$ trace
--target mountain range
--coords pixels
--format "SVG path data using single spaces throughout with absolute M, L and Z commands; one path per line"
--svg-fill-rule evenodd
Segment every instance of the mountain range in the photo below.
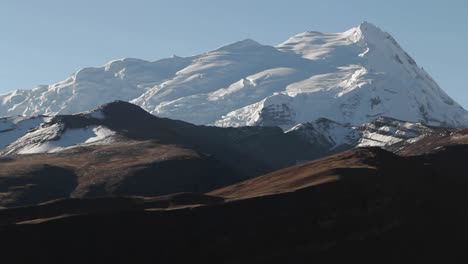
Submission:
M 361 125 L 381 116 L 436 126 L 461 127 L 468 125 L 467 112 L 443 91 L 437 84 L 398 44 L 392 36 L 369 23 L 365 22 L 356 27 L 341 33 L 305 32 L 294 36 L 276 46 L 263 45 L 249 39 L 227 45 L 212 51 L 189 57 L 173 57 L 152 62 L 129 58 L 112 61 L 101 67 L 93 67 L 81 69 L 62 82 L 39 86 L 31 90 L 17 90 L 0 96 L 0 116 L 27 116 L 69 114 L 92 110 L 103 104 L 117 100 L 129 101 L 158 116 L 181 120 L 200 125 L 213 125 L 227 127 L 263 125 L 268 126 L 278 126 L 286 130 L 302 123 L 313 122 L 320 118 L 326 118 L 335 122 L 355 126 Z
M 152 62 L 136 59 L 115 60 L 102 67 L 81 69 L 63 82 L 0 95 L 0 145 L 0 255 L 4 261 L 14 263 L 338 263 L 348 262 L 369 263 L 459 263 L 467 260 L 468 209 L 467 187 L 468 113 L 444 92 L 389 35 L 367 21 L 343 33 L 304 32 L 276 46 L 262 45 L 252 40 L 240 41 L 203 54 L 184 58 L 176 56 Z

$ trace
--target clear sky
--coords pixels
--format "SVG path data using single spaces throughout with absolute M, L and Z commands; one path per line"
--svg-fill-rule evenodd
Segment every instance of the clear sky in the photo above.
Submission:
M 229 0 L 74 0 L 0 0 L 0 93 L 19 88 L 32 88 L 37 85 L 53 83 L 64 79 L 82 67 L 103 65 L 109 60 L 127 57 L 155 60 L 173 55 L 188 56 L 214 49 L 222 45 L 247 38 L 251 38 L 263 44 L 278 44 L 292 35 L 305 31 L 341 32 L 367 20 L 393 35 L 405 50 L 413 56 L 420 66 L 424 67 L 449 95 L 468 109 L 468 1 L 464 0 L 339 0 L 281 0 Z

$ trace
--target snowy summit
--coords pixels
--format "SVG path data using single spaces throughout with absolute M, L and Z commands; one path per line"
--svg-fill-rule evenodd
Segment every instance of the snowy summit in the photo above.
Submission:
M 62 82 L 38 87 L 31 90 L 17 90 L 0 96 L 0 116 L 25 115 L 23 116 L 69 114 L 91 110 L 102 104 L 116 100 L 129 101 L 140 106 L 154 115 L 187 121 L 191 123 L 222 126 L 271 125 L 289 129 L 298 125 L 324 118 L 343 124 L 358 126 L 382 116 L 437 126 L 463 127 L 468 125 L 467 112 L 444 92 L 437 84 L 398 44 L 393 37 L 372 24 L 365 22 L 356 27 L 341 33 L 305 32 L 294 36 L 276 46 L 262 45 L 250 39 L 227 45 L 212 51 L 186 58 L 176 56 L 152 62 L 136 59 L 124 59 L 112 61 L 102 67 L 81 69 Z

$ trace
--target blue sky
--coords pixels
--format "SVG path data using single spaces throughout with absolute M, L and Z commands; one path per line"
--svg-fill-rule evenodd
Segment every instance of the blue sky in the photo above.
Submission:
M 449 95 L 468 109 L 468 0 L 437 1 L 433 0 L 420 1 L 337 0 L 290 0 L 286 1 L 240 0 L 233 1 L 213 0 L 184 1 L 178 0 L 165 1 L 153 0 L 81 0 L 77 1 L 63 0 L 1 0 L 0 8 L 0 93 L 19 88 L 32 88 L 40 84 L 47 84 L 61 81 L 80 68 L 105 64 L 109 60 L 126 57 L 154 60 L 174 55 L 187 56 L 210 50 L 225 44 L 248 38 L 252 38 L 263 44 L 278 44 L 294 34 L 309 30 L 328 32 L 341 32 L 367 20 L 393 35 L 405 50 L 415 58 L 419 65 L 424 67 Z

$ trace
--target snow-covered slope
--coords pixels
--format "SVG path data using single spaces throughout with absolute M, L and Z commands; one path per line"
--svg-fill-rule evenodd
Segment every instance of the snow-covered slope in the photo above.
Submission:
M 42 123 L 47 121 L 51 118 L 45 116 L 41 116 L 28 118 L 20 116 L 10 117 L 0 118 L 0 150 L 13 142 L 25 134 L 31 129 L 36 127 Z
M 305 32 L 292 37 L 285 42 L 275 47 L 260 44 L 249 39 L 234 43 L 206 53 L 186 58 L 174 57 L 152 62 L 134 59 L 125 59 L 113 61 L 101 67 L 82 69 L 64 81 L 56 84 L 41 86 L 31 90 L 18 90 L 0 96 L 0 116 L 18 115 L 69 114 L 93 109 L 102 104 L 119 99 L 133 102 L 155 115 L 201 124 L 224 126 L 269 125 L 279 126 L 286 130 L 302 123 L 312 122 L 320 118 L 326 118 L 342 124 L 361 125 L 381 116 L 434 125 L 459 127 L 468 125 L 467 113 L 464 109 L 445 94 L 426 72 L 403 50 L 391 36 L 373 25 L 366 22 L 343 33 Z
M 20 154 L 26 154 L 49 153 L 57 152 L 65 149 L 69 147 L 73 147 L 81 145 L 103 143 L 110 143 L 111 138 L 114 134 L 114 132 L 102 126 L 95 126 L 78 129 L 69 129 L 64 131 L 63 127 L 59 124 L 55 124 L 48 126 L 44 126 L 26 134 L 18 139 L 3 150 L 1 155 Z
M 261 101 L 230 113 L 216 123 L 224 126 L 233 125 L 273 124 L 285 127 L 323 117 L 342 123 L 357 125 L 365 123 L 379 116 L 385 116 L 403 120 L 444 126 L 467 126 L 467 112 L 443 92 L 427 73 L 405 52 L 389 34 L 368 23 L 364 23 L 359 26 L 343 33 L 329 34 L 314 32 L 306 32 L 293 37 L 277 47 L 281 51 L 299 55 L 304 58 L 332 67 L 332 71 L 322 74 L 314 74 L 308 78 L 288 85 L 283 92 L 271 96 Z
M 353 147 L 356 146 L 361 136 L 360 131 L 354 127 L 347 125 L 343 125 L 330 120 L 328 119 L 322 118 L 313 122 L 305 123 L 297 125 L 286 132 L 287 133 L 299 134 L 305 137 L 312 143 L 318 143 L 322 145 L 327 146 L 331 149 L 335 149 L 339 150 L 345 148 Z
M 420 123 L 413 123 L 389 118 L 381 117 L 373 121 L 355 128 L 361 133 L 357 146 L 361 147 L 370 146 L 377 146 L 387 148 L 392 148 L 397 144 L 409 144 L 417 141 L 429 135 L 438 133 L 438 128 L 426 126 Z
M 0 155 L 27 154 L 50 153 L 61 151 L 65 149 L 78 146 L 100 144 L 108 144 L 114 141 L 115 132 L 105 126 L 94 124 L 105 118 L 101 111 L 98 110 L 73 116 L 58 116 L 53 118 L 45 117 L 38 117 L 23 120 L 15 126 L 11 128 L 8 140 L 1 138 Z M 80 121 L 81 118 L 90 119 L 90 123 Z
M 352 147 L 359 147 L 378 146 L 389 150 L 396 151 L 407 145 L 418 141 L 429 135 L 445 134 L 449 129 L 443 128 L 431 127 L 418 123 L 414 123 L 386 117 L 380 117 L 372 121 L 358 126 L 351 126 L 348 124 L 342 124 L 323 118 L 308 123 L 300 124 L 285 132 L 301 135 L 305 137 L 312 143 L 317 143 L 328 147 L 332 150 L 339 150 L 348 149 Z

